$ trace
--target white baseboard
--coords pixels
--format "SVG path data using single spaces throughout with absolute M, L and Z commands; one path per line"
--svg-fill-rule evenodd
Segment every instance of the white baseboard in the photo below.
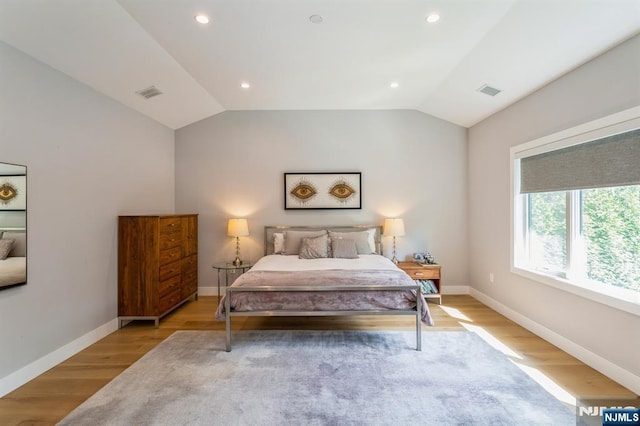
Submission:
M 470 288 L 469 286 L 461 285 L 456 285 L 452 286 L 443 286 L 441 290 L 442 294 L 457 295 L 465 295 L 470 294 Z
M 217 296 L 217 287 L 198 287 L 198 295 L 201 296 Z M 221 288 L 221 294 L 224 295 L 224 288 Z
M 72 356 L 118 329 L 118 319 L 116 318 L 89 332 L 77 339 L 46 355 L 18 370 L 1 379 L 0 380 L 0 397 L 2 397 Z
M 640 396 L 640 377 L 617 365 L 597 354 L 592 352 L 559 334 L 504 305 L 481 292 L 475 289 L 471 288 L 470 295 L 486 305 L 544 339 L 566 352 Z

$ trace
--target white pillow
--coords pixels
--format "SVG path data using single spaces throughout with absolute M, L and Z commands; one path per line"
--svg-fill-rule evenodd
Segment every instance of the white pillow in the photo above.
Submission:
M 375 228 L 371 228 L 366 231 L 369 233 L 368 240 L 372 253 L 376 254 L 376 247 L 375 238 L 376 230 Z
M 284 234 L 282 233 L 273 233 L 274 253 L 275 254 L 282 254 L 284 250 Z

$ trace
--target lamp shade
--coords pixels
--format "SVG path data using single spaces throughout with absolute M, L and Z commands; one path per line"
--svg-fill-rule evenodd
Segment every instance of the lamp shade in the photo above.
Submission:
M 248 228 L 248 224 L 246 219 L 229 219 L 228 224 L 228 228 L 227 232 L 228 236 L 237 237 L 244 236 L 248 236 L 249 234 Z
M 389 218 L 385 219 L 384 228 L 383 232 L 385 236 L 404 236 L 405 232 L 403 219 L 399 218 Z

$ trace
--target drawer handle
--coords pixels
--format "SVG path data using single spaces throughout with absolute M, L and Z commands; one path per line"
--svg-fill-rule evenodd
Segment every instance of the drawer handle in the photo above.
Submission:
M 415 275 L 418 276 L 422 276 L 425 275 L 421 272 L 416 272 Z

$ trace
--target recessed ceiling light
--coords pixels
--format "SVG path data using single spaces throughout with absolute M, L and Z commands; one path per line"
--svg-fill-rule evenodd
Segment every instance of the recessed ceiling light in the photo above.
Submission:
M 427 16 L 426 21 L 429 23 L 435 23 L 439 21 L 440 20 L 440 16 L 439 15 L 435 13 L 432 13 Z
M 241 88 L 244 89 L 249 89 L 251 87 L 249 83 L 247 82 L 242 82 L 240 85 Z
M 199 14 L 194 16 L 195 21 L 201 24 L 208 24 L 210 21 L 208 16 L 203 14 Z
M 314 14 L 309 17 L 309 19 L 312 23 L 319 24 L 323 22 L 323 19 L 321 15 Z
M 395 81 L 390 83 L 390 88 L 393 88 L 394 89 L 399 87 L 399 83 Z

